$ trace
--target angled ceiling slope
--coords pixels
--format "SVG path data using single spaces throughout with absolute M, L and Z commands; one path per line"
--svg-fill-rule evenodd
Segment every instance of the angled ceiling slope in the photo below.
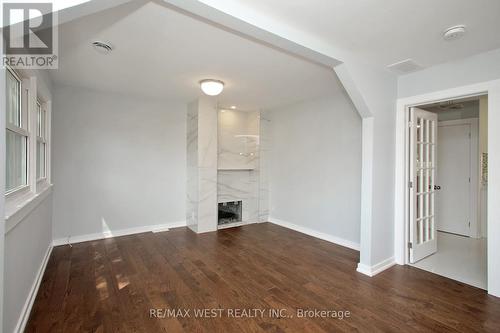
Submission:
M 287 27 L 301 32 L 304 38 L 342 49 L 350 53 L 359 55 L 382 68 L 388 65 L 411 58 L 418 64 L 427 67 L 500 48 L 500 1 L 484 0 L 418 0 L 351 1 L 339 0 L 229 0 L 199 0 L 205 4 L 251 17 L 254 22 L 272 22 L 279 23 L 283 30 Z M 464 24 L 467 29 L 465 36 L 458 40 L 448 42 L 443 39 L 443 33 L 448 27 Z M 171 2 L 178 2 L 183 0 L 164 0 Z
M 326 67 L 241 36 L 166 6 L 161 2 L 135 1 L 66 22 L 60 26 L 60 69 L 51 72 L 53 83 L 152 98 L 187 102 L 200 95 L 198 81 L 205 78 L 213 78 L 225 81 L 227 87 L 218 100 L 224 105 L 236 105 L 244 109 L 269 108 L 327 95 L 342 88 L 331 68 Z M 108 55 L 100 55 L 92 49 L 91 44 L 95 40 L 109 41 L 115 49 Z

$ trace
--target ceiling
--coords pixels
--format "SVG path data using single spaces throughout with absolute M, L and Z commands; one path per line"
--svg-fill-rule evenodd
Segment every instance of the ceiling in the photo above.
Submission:
M 480 96 L 474 96 L 476 97 L 471 97 L 453 100 L 435 103 L 430 104 L 422 106 L 419 106 L 419 108 L 429 111 L 437 113 L 452 111 L 479 111 L 479 102 Z
M 198 84 L 199 80 L 209 78 L 223 80 L 226 84 L 225 90 L 217 99 L 222 106 L 234 105 L 243 109 L 270 108 L 330 94 L 342 88 L 332 70 L 236 35 L 166 7 L 159 2 L 135 1 L 63 24 L 59 29 L 59 69 L 50 72 L 54 83 L 145 97 L 186 102 L 193 100 L 202 94 Z M 108 41 L 115 47 L 109 55 L 98 54 L 90 44 L 96 40 Z
M 410 58 L 420 65 L 426 67 L 488 51 L 500 47 L 500 1 L 495 0 L 356 0 L 230 0 L 231 6 L 239 6 L 268 19 L 299 30 L 322 41 L 358 54 L 378 65 L 385 66 Z M 467 27 L 467 34 L 461 39 L 451 42 L 443 41 L 442 34 L 445 28 L 464 23 Z M 201 0 L 207 3 L 223 5 L 229 0 Z

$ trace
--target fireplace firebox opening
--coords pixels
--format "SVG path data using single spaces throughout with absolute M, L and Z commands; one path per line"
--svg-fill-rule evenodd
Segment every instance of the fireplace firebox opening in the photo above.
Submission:
M 231 202 L 226 202 L 218 203 L 218 225 L 222 225 L 237 222 L 242 222 L 242 201 L 233 201 Z

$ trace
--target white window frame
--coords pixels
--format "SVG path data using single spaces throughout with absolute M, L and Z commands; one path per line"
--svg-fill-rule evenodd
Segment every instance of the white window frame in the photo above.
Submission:
M 27 96 L 23 95 L 26 93 L 23 81 L 19 75 L 14 70 L 7 66 L 6 76 L 9 72 L 19 83 L 19 97 L 20 119 L 20 127 L 16 125 L 9 123 L 6 119 L 6 130 L 9 130 L 26 138 L 26 145 L 27 149 L 26 154 L 26 184 L 24 184 L 9 190 L 4 189 L 5 191 L 6 197 L 11 197 L 16 195 L 23 194 L 28 191 L 30 187 L 29 170 L 29 150 L 30 148 L 29 131 L 28 131 L 30 119 L 28 109 L 26 104 L 27 100 Z M 26 96 L 26 99 L 22 98 Z
M 47 116 L 46 103 L 42 103 L 39 98 L 37 100 L 36 113 L 37 123 L 35 132 L 36 134 L 36 143 L 35 147 L 36 155 L 36 160 L 38 160 L 38 143 L 42 143 L 44 150 L 44 157 L 43 174 L 40 178 L 36 173 L 37 164 L 35 164 L 35 174 L 37 185 L 47 180 L 47 146 L 48 145 L 47 138 Z M 40 124 L 38 124 L 38 110 L 40 110 Z M 38 130 L 40 130 L 40 135 L 38 135 Z
M 5 233 L 11 230 L 33 209 L 38 206 L 51 191 L 52 186 L 51 181 L 50 147 L 51 129 L 51 108 L 52 104 L 51 99 L 50 92 L 47 87 L 41 86 L 41 91 L 38 89 L 36 76 L 30 72 L 14 72 L 11 68 L 6 68 L 12 73 L 21 81 L 21 92 L 22 111 L 25 122 L 21 123 L 24 128 L 23 133 L 28 135 L 27 144 L 27 185 L 8 191 L 4 188 L 5 198 L 5 218 L 6 222 Z M 38 179 L 36 174 L 37 154 L 37 143 L 40 138 L 45 144 L 45 177 Z M 39 137 L 37 130 L 37 105 L 38 103 L 45 112 L 45 127 L 43 136 Z M 6 130 L 12 127 L 6 124 Z

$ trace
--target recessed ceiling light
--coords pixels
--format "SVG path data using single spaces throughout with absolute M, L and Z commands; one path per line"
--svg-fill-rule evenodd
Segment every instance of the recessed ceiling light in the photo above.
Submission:
M 93 48 L 98 52 L 102 54 L 106 54 L 110 53 L 113 49 L 112 45 L 106 42 L 100 41 L 93 41 L 92 44 Z
M 454 26 L 447 29 L 443 32 L 443 36 L 444 40 L 449 41 L 456 40 L 464 36 L 466 29 L 465 25 L 456 25 L 458 26 Z
M 207 79 L 200 81 L 201 90 L 207 95 L 212 96 L 216 96 L 220 94 L 223 91 L 224 87 L 224 82 L 219 80 L 211 79 Z
M 234 110 L 235 108 L 236 110 L 236 106 L 232 105 L 234 106 L 229 107 Z

